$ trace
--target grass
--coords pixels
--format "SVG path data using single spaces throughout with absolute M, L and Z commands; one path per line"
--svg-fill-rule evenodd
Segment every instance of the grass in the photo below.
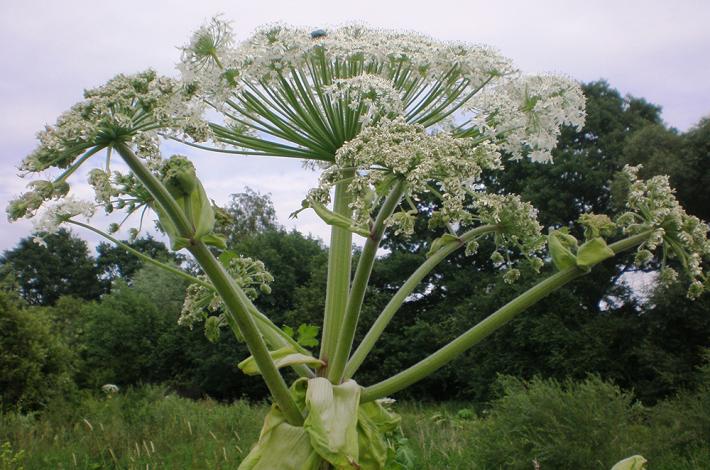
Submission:
M 561 384 L 551 381 L 511 384 L 503 396 L 484 414 L 478 415 L 465 403 L 434 404 L 398 403 L 395 409 L 402 415 L 402 424 L 415 469 L 560 469 L 575 461 L 575 469 L 609 469 L 611 460 L 640 452 L 650 460 L 649 470 L 695 470 L 710 468 L 710 453 L 707 401 L 704 395 L 690 395 L 659 405 L 653 413 L 627 401 L 627 396 L 613 391 L 608 384 L 593 380 L 577 384 Z M 41 414 L 0 414 L 0 470 L 63 469 L 235 469 L 256 440 L 268 405 L 240 401 L 224 404 L 209 400 L 193 401 L 169 394 L 161 387 L 142 387 L 109 397 L 88 395 L 72 401 L 51 403 Z M 569 434 L 570 423 L 581 432 L 595 436 L 596 442 L 575 441 Z M 605 447 L 610 455 L 600 458 Z

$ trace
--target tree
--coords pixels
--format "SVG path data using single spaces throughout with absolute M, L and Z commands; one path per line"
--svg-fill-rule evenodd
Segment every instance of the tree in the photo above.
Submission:
M 9 293 L 0 290 L 0 405 L 4 409 L 32 410 L 39 408 L 52 398 L 65 395 L 74 390 L 73 376 L 74 355 L 53 329 L 51 318 L 25 307 L 19 299 L 15 298 Z
M 145 293 L 131 288 L 122 281 L 117 281 L 111 294 L 104 296 L 101 302 L 90 307 L 86 313 L 85 326 L 83 337 L 83 384 L 95 389 L 108 382 L 122 386 L 144 383 L 158 383 L 169 379 L 174 369 L 164 355 L 166 343 L 171 343 L 177 328 L 177 312 L 166 309 L 164 304 L 159 306 L 153 303 Z
M 107 243 L 103 242 L 98 245 L 96 263 L 101 278 L 109 282 L 121 279 L 126 282 L 130 282 L 137 271 L 144 266 L 144 261 L 120 247 Z M 170 262 L 179 264 L 184 260 L 183 256 L 169 251 L 163 243 L 152 238 L 149 234 L 147 237 L 134 240 L 131 241 L 127 240 L 123 242 L 132 248 L 152 258 L 165 262 Z
M 246 186 L 244 192 L 231 194 L 229 204 L 223 210 L 218 220 L 217 231 L 227 236 L 227 246 L 233 246 L 240 241 L 255 234 L 278 229 L 274 206 L 269 195 L 260 193 Z
M 90 257 L 86 243 L 64 228 L 44 238 L 46 246 L 35 243 L 32 236 L 22 239 L 16 248 L 4 252 L 0 262 L 5 270 L 14 276 L 21 295 L 30 305 L 53 305 L 63 294 L 88 300 L 97 299 L 105 290 L 105 284 L 98 278 L 98 271 L 94 264 L 94 260 Z

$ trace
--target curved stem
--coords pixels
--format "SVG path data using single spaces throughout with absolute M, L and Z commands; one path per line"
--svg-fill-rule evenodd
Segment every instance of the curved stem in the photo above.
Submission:
M 395 393 L 424 378 L 445 365 L 507 323 L 523 311 L 551 293 L 588 272 L 575 266 L 556 273 L 531 288 L 431 355 L 414 365 L 390 378 L 364 389 L 361 396 L 361 403 L 363 403 Z M 647 240 L 651 232 L 647 231 L 630 237 L 610 245 L 615 254 L 634 247 Z
M 196 283 L 206 288 L 213 290 L 214 288 L 211 284 L 189 274 L 181 270 L 152 258 L 122 242 L 108 234 L 94 227 L 84 223 L 70 219 L 69 218 L 66 222 L 89 230 L 105 238 L 145 262 L 153 265 L 182 278 L 192 283 Z
M 485 225 L 468 231 L 461 235 L 458 240 L 452 241 L 442 247 L 434 253 L 423 263 L 417 269 L 405 282 L 394 295 L 373 324 L 345 367 L 344 378 L 349 378 L 354 375 L 374 346 L 394 316 L 406 299 L 430 272 L 447 257 L 470 241 L 484 234 L 494 232 L 499 228 L 495 225 Z
M 327 282 L 323 328 L 323 333 L 321 343 L 320 359 L 326 363 L 325 367 L 319 370 L 319 375 L 325 375 L 329 362 L 335 354 L 340 329 L 346 306 L 349 290 L 351 270 L 352 244 L 352 231 L 332 225 L 329 252 Z M 353 212 L 349 206 L 351 197 L 348 193 L 348 182 L 343 181 L 336 184 L 334 199 L 333 212 L 349 219 Z M 347 178 L 352 177 L 354 170 L 346 170 L 343 176 Z
M 95 154 L 104 149 L 105 148 L 100 146 L 96 146 L 89 150 L 80 157 L 75 162 L 53 181 L 56 184 L 64 181 L 72 174 L 87 160 Z
M 402 180 L 395 182 L 379 211 L 372 229 L 361 253 L 351 287 L 334 355 L 329 365 L 328 372 L 328 378 L 334 383 L 340 383 L 347 360 L 350 354 L 359 316 L 379 245 L 384 233 L 386 220 L 390 217 L 401 200 L 405 185 Z
M 239 328 L 260 371 L 276 403 L 284 414 L 289 424 L 297 426 L 302 424 L 304 418 L 291 396 L 287 386 L 270 356 L 265 343 L 258 330 L 249 308 L 251 302 L 218 260 L 213 255 L 205 244 L 197 241 L 189 250 L 203 269 L 227 307 L 226 313 Z
M 252 305 L 247 296 L 203 242 L 192 239 L 194 230 L 181 208 L 156 176 L 146 168 L 140 160 L 124 142 L 116 142 L 112 145 L 122 157 L 129 167 L 161 207 L 182 236 L 191 240 L 191 244 L 188 248 L 212 283 L 215 289 L 227 307 L 226 315 L 233 316 L 232 320 L 240 330 L 249 349 L 276 404 L 280 408 L 289 424 L 297 426 L 303 424 L 303 417 L 292 398 L 284 380 L 270 356 L 266 345 L 258 330 L 251 312 Z

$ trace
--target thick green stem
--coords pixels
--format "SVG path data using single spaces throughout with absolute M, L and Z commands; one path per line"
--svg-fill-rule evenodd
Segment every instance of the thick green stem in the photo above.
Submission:
M 113 146 L 170 219 L 182 237 L 192 240 L 189 249 L 228 308 L 226 314 L 231 316 L 241 332 L 270 391 L 275 403 L 279 406 L 288 422 L 293 425 L 302 425 L 303 417 L 291 396 L 287 386 L 270 356 L 264 340 L 258 330 L 250 308 L 252 304 L 246 295 L 204 243 L 193 239 L 194 229 L 180 207 L 157 177 L 151 173 L 124 142 L 115 142 Z
M 327 364 L 335 354 L 339 332 L 346 306 L 349 290 L 351 270 L 352 242 L 352 233 L 346 229 L 332 225 L 329 253 L 326 297 L 322 339 L 321 346 L 320 359 Z M 342 176 L 344 181 L 337 183 L 335 189 L 333 212 L 349 218 L 353 215 L 349 206 L 351 198 L 348 192 L 349 179 L 353 176 L 353 170 L 346 170 Z M 320 375 L 326 376 L 328 365 L 319 371 Z
M 344 375 L 345 379 L 352 377 L 361 365 L 376 343 L 393 317 L 407 298 L 428 274 L 447 257 L 470 241 L 487 233 L 494 232 L 499 228 L 495 225 L 485 225 L 468 231 L 461 235 L 458 240 L 451 241 L 432 254 L 405 282 L 391 299 L 376 320 L 346 365 Z
M 136 250 L 106 233 L 87 224 L 77 221 L 69 219 L 67 222 L 92 231 L 108 240 L 147 263 L 153 265 L 182 278 L 192 283 L 195 283 L 210 290 L 214 290 L 214 286 L 210 283 L 189 274 L 179 269 L 154 259 Z M 257 326 L 269 345 L 275 349 L 286 346 L 290 346 L 302 353 L 309 354 L 309 352 L 302 347 L 292 338 L 279 328 L 267 317 L 251 304 L 249 309 L 257 322 Z M 311 378 L 315 376 L 314 372 L 306 365 L 297 365 L 292 367 L 299 376 Z M 237 334 L 237 330 L 230 324 L 235 334 Z
M 270 356 L 266 345 L 258 330 L 249 308 L 250 302 L 246 295 L 227 272 L 220 262 L 215 258 L 204 243 L 198 241 L 188 249 L 200 265 L 227 307 L 226 314 L 231 316 L 241 332 L 275 402 L 279 407 L 290 424 L 298 426 L 302 424 L 303 417 L 291 396 L 287 386 Z
M 397 180 L 381 206 L 370 234 L 366 241 L 359 259 L 357 267 L 350 290 L 344 317 L 342 322 L 334 356 L 328 365 L 328 378 L 334 383 L 340 383 L 347 360 L 350 354 L 359 316 L 379 245 L 384 233 L 386 221 L 392 214 L 402 198 L 405 183 Z
M 536 285 L 501 308 L 442 348 L 418 363 L 388 379 L 364 389 L 361 396 L 361 402 L 363 403 L 393 394 L 426 377 L 445 365 L 507 323 L 523 311 L 551 293 L 588 272 L 577 267 L 572 267 L 556 273 Z M 639 245 L 648 239 L 650 230 L 624 239 L 609 246 L 615 254 Z

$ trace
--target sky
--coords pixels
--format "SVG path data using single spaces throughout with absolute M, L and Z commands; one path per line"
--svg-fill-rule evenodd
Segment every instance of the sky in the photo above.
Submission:
M 0 207 L 24 191 L 27 181 L 18 177 L 17 165 L 35 146 L 35 133 L 80 99 L 84 89 L 97 86 L 119 73 L 134 73 L 150 67 L 162 74 L 177 76 L 174 67 L 179 59 L 178 47 L 188 42 L 192 32 L 216 13 L 231 21 L 238 39 L 245 39 L 259 25 L 278 21 L 300 26 L 324 27 L 359 21 L 373 26 L 423 32 L 440 39 L 493 45 L 526 73 L 557 72 L 585 82 L 603 78 L 622 93 L 642 97 L 662 107 L 663 120 L 683 132 L 710 112 L 710 2 L 699 0 L 656 1 L 473 1 L 408 1 L 362 0 L 349 2 L 325 1 L 167 1 L 1 0 L 0 5 L 0 43 L 2 47 L 0 85 Z M 242 192 L 246 186 L 272 196 L 280 224 L 327 240 L 327 229 L 308 211 L 291 221 L 287 216 L 298 208 L 307 190 L 315 185 L 317 176 L 293 160 L 230 156 L 194 151 L 172 143 L 166 150 L 191 156 L 211 198 L 224 205 L 231 193 Z M 11 248 L 32 232 L 31 221 L 9 222 L 0 215 L 0 251 Z M 94 247 L 98 240 L 88 234 L 74 231 Z M 88 187 L 80 181 L 75 190 L 88 196 Z M 97 218 L 98 227 L 107 223 Z

